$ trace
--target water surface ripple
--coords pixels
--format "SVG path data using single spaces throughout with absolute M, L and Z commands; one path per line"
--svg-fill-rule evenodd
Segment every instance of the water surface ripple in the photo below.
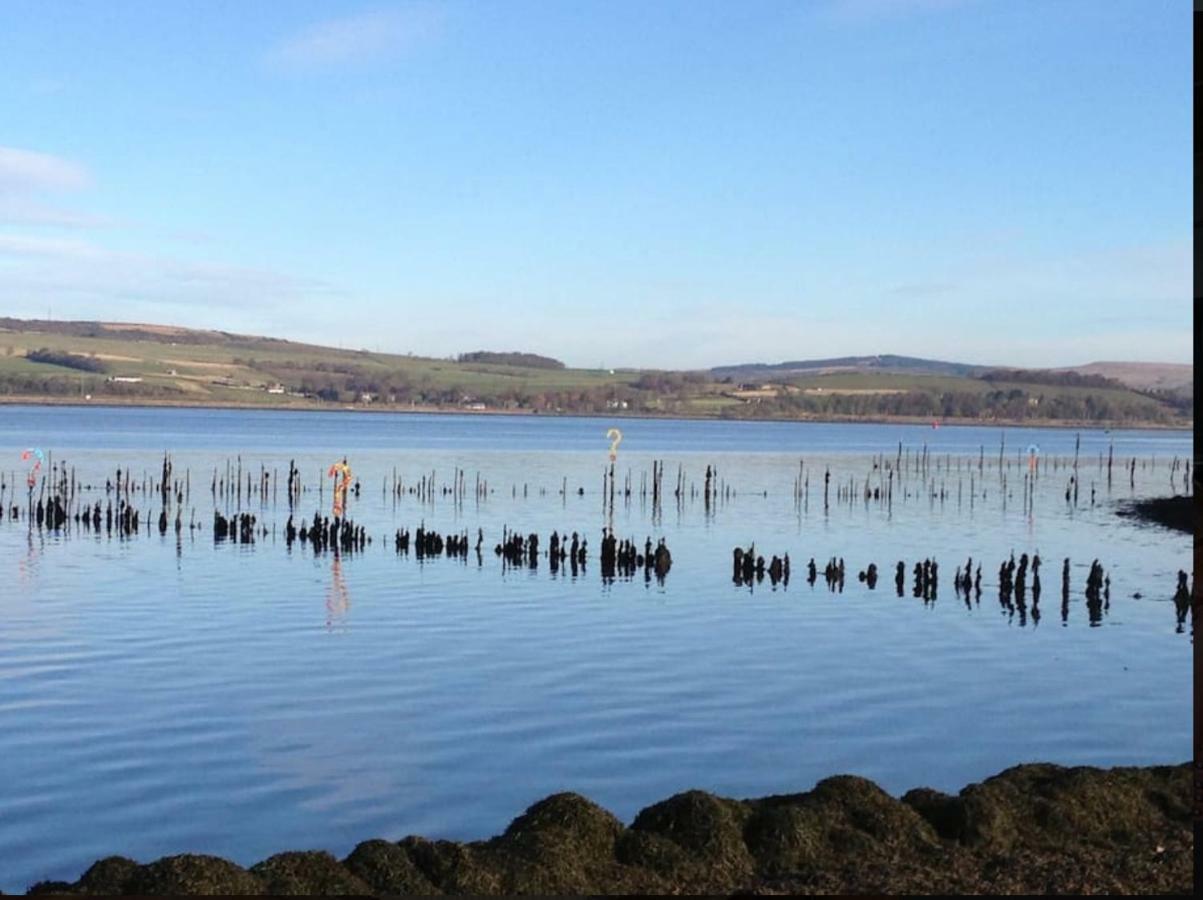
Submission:
M 1078 434 L 1067 430 L 252 412 L 11 407 L 0 408 L 0 463 L 10 505 L 14 479 L 24 493 L 20 450 L 37 445 L 101 499 L 116 468 L 153 478 L 167 450 L 190 485 L 181 534 L 146 531 L 127 539 L 0 520 L 0 758 L 0 890 L 19 891 L 40 878 L 75 879 L 94 858 L 117 852 L 144 860 L 185 851 L 219 854 L 247 864 L 284 849 L 321 847 L 340 855 L 368 836 L 478 838 L 498 832 L 530 802 L 557 790 L 579 790 L 627 820 L 643 806 L 691 786 L 739 797 L 803 790 L 831 773 L 861 773 L 896 793 L 923 784 L 950 791 L 1021 761 L 1108 765 L 1180 762 L 1189 755 L 1191 634 L 1171 603 L 1177 569 L 1190 569 L 1191 538 L 1116 517 L 1117 501 L 1183 490 L 1179 460 L 1192 456 L 1192 435 L 1179 432 L 1081 432 L 1078 504 L 1064 501 Z M 211 478 L 229 462 L 282 479 L 295 458 L 306 487 L 296 519 L 330 507 L 325 467 L 346 454 L 362 486 L 349 514 L 375 538 L 363 553 L 335 557 L 284 543 L 285 497 L 215 501 L 221 511 L 252 510 L 269 532 L 251 545 L 213 543 Z M 581 531 L 591 541 L 584 573 L 504 568 L 491 551 L 505 527 L 540 533 Z M 607 521 L 625 538 L 665 537 L 674 557 L 668 579 L 601 579 L 595 556 Z M 389 535 L 422 523 L 443 533 L 484 529 L 483 560 L 398 558 Z M 997 566 L 1011 552 L 1043 556 L 1040 609 L 999 605 Z M 732 584 L 731 549 L 754 541 L 763 554 L 790 553 L 790 585 Z M 407 488 L 426 475 L 446 485 L 463 468 L 467 498 L 389 496 L 394 476 Z M 842 593 L 805 582 L 805 562 L 843 556 L 849 574 Z M 1082 591 L 1093 558 L 1111 575 L 1111 603 L 1092 622 Z M 934 603 L 911 597 L 910 567 L 928 555 L 940 560 L 941 584 Z M 614 511 L 602 508 L 607 427 L 623 428 Z M 953 571 L 969 556 L 982 563 L 983 597 L 968 604 L 952 590 Z M 667 497 L 658 514 L 639 490 L 653 460 L 664 460 Z M 899 457 L 892 504 L 862 499 Z M 1041 469 L 1029 502 L 1024 499 L 1029 445 L 1038 445 Z M 707 464 L 725 493 L 707 510 L 700 493 Z M 1063 614 L 1059 570 L 1071 558 L 1073 591 Z M 906 596 L 894 596 L 893 563 L 907 561 Z M 854 576 L 871 561 L 882 570 L 873 592 Z M 135 493 L 132 502 L 156 520 L 160 501 Z M 492 490 L 483 501 L 471 496 L 478 472 Z M 831 470 L 830 499 L 824 510 L 823 475 Z M 681 465 L 686 496 L 672 497 Z M 927 446 L 928 476 L 914 468 Z

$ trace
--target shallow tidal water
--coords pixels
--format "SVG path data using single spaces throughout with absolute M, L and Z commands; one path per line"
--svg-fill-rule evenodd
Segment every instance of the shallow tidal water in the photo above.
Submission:
M 43 449 L 46 473 L 73 471 L 81 503 L 104 502 L 116 468 L 153 480 L 170 452 L 175 480 L 188 479 L 180 533 L 158 534 L 159 494 L 134 490 L 144 527 L 130 538 L 71 527 L 54 532 L 5 515 L 0 524 L 0 891 L 21 891 L 37 879 L 75 879 L 92 860 L 114 852 L 146 861 L 171 853 L 204 851 L 249 864 L 284 849 L 323 848 L 341 856 L 367 837 L 482 838 L 499 832 L 530 803 L 557 790 L 577 790 L 628 820 L 642 807 L 688 787 L 741 797 L 800 791 L 837 772 L 865 775 L 896 794 L 920 784 L 951 791 L 1020 762 L 1117 765 L 1183 762 L 1190 754 L 1192 636 L 1171 602 L 1178 569 L 1191 570 L 1191 537 L 1117 517 L 1118 501 L 1185 491 L 1181 461 L 1194 455 L 1190 432 L 1080 431 L 1078 502 L 1065 501 L 1078 431 L 1039 429 L 191 410 L 0 407 L 1 500 L 26 507 L 24 448 Z M 345 456 L 361 484 L 348 513 L 373 539 L 363 552 L 338 555 L 284 542 L 286 470 L 295 458 L 305 487 L 295 520 L 330 511 L 329 465 Z M 503 531 L 582 533 L 590 556 L 582 572 L 505 567 L 492 550 Z M 620 537 L 666 539 L 674 560 L 667 578 L 602 579 L 597 562 L 602 526 L 611 523 Z M 484 530 L 483 557 L 423 559 L 395 554 L 392 533 L 421 524 L 444 533 Z M 1011 553 L 1042 555 L 1040 605 L 999 604 L 997 567 Z M 790 584 L 733 584 L 730 552 L 754 541 L 758 553 L 791 555 Z M 252 544 L 213 541 L 213 512 L 252 511 L 266 532 Z M 281 481 L 264 496 L 214 496 L 209 486 L 241 458 L 243 473 Z M 933 602 L 911 596 L 911 567 L 926 556 L 939 560 L 941 585 Z M 848 573 L 842 592 L 806 582 L 805 563 L 843 557 Z M 1090 562 L 1097 558 L 1112 579 L 1109 605 L 1092 613 L 1082 595 Z M 982 597 L 967 600 L 953 591 L 953 573 L 970 556 L 982 565 Z M 420 500 L 408 490 L 424 476 L 448 487 L 462 468 L 467 496 Z M 611 426 L 621 427 L 614 509 L 601 495 Z M 640 488 L 653 460 L 664 460 L 664 502 L 658 510 Z M 701 492 L 707 464 L 722 492 L 708 509 Z M 1059 573 L 1071 558 L 1071 598 L 1062 608 Z M 872 561 L 881 571 L 874 591 L 855 578 Z M 906 590 L 895 595 L 893 565 L 906 561 Z M 1040 469 L 1025 500 L 1032 456 Z M 686 490 L 674 497 L 680 465 Z M 475 497 L 478 474 L 490 493 Z

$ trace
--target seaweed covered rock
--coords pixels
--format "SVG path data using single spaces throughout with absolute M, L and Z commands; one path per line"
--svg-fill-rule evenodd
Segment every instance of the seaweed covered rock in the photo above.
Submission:
M 1192 776 L 1189 766 L 1099 769 L 1090 767 L 1067 768 L 1047 763 L 1016 766 L 978 784 L 969 786 L 960 792 L 962 830 L 958 837 L 967 846 L 1001 852 L 1017 847 L 1032 849 L 1063 848 L 1074 845 L 1098 845 L 1121 844 L 1137 839 L 1148 841 L 1180 829 L 1190 828 Z
M 929 788 L 916 788 L 906 793 L 902 798 L 902 802 L 911 807 L 928 822 L 941 838 L 958 841 L 965 830 L 964 813 L 964 805 L 960 798 Z
M 615 842 L 624 829 L 622 823 L 608 811 L 578 794 L 565 792 L 552 795 L 534 804 L 512 822 L 499 841 L 508 849 L 539 859 L 572 855 L 581 863 L 604 863 L 612 861 Z
M 827 853 L 828 843 L 823 822 L 814 812 L 800 805 L 782 805 L 769 806 L 757 812 L 750 820 L 746 832 L 748 845 L 756 860 L 759 869 L 767 875 L 779 875 L 793 872 L 818 863 Z
M 125 884 L 124 893 L 143 895 L 181 894 L 198 895 L 255 895 L 265 893 L 263 884 L 244 869 L 222 858 L 204 855 L 184 854 L 164 858 L 137 868 Z
M 696 857 L 669 838 L 655 832 L 629 829 L 619 837 L 615 849 L 616 860 L 625 865 L 643 868 L 670 878 L 675 877 L 690 868 L 696 865 Z
M 913 810 L 888 794 L 874 782 L 862 777 L 845 775 L 823 779 L 806 796 L 806 804 L 819 811 L 829 819 L 870 838 L 877 844 L 899 845 L 914 850 L 928 849 L 936 843 L 936 836 L 925 821 Z
M 455 894 L 491 894 L 500 892 L 501 876 L 488 856 L 480 853 L 476 847 L 445 840 L 432 841 L 411 835 L 399 843 L 423 875 L 441 892 Z
M 139 867 L 137 861 L 121 856 L 109 856 L 99 860 L 86 870 L 77 883 L 77 890 L 82 893 L 97 895 L 119 895 L 124 893 L 126 884 Z
M 29 896 L 56 896 L 71 895 L 76 893 L 72 884 L 60 881 L 41 881 L 29 887 L 26 893 Z
M 705 867 L 715 884 L 735 884 L 746 880 L 754 870 L 755 864 L 743 837 L 744 827 L 751 813 L 748 805 L 738 801 L 717 797 L 706 792 L 694 790 L 681 793 L 641 811 L 631 825 L 631 830 L 651 833 L 672 841 Z
M 379 893 L 397 895 L 433 895 L 441 893 L 416 865 L 408 852 L 396 843 L 378 839 L 360 842 L 342 863 L 345 868 Z
M 504 834 L 483 846 L 482 850 L 496 857 L 504 871 L 504 890 L 513 893 L 590 893 L 606 890 L 604 886 L 623 882 L 624 873 L 614 859 L 615 842 L 625 829 L 621 822 L 608 811 L 575 793 L 559 793 L 541 800 L 512 822 Z
M 604 809 L 575 794 L 557 794 L 533 805 L 498 838 L 465 844 L 411 837 L 395 844 L 380 840 L 363 842 L 341 863 L 324 852 L 280 853 L 247 870 L 215 856 L 171 856 L 144 866 L 117 856 L 98 861 L 74 884 L 42 881 L 30 890 L 36 894 L 355 894 L 404 895 L 458 894 L 903 893 L 1182 893 L 1193 881 L 1192 765 L 1105 769 L 1037 764 L 1015 767 L 953 796 L 929 789 L 912 790 L 899 802 L 862 777 L 827 778 L 808 792 L 739 802 L 698 791 L 684 792 L 643 810 L 628 829 Z
M 746 841 L 762 873 L 776 875 L 819 867 L 835 867 L 845 860 L 854 859 L 862 865 L 868 862 L 927 855 L 938 851 L 938 840 L 930 825 L 913 809 L 896 800 L 871 781 L 853 776 L 839 776 L 823 780 L 809 793 L 766 798 L 752 803 L 755 809 L 745 828 Z
M 335 857 L 324 851 L 295 851 L 276 854 L 250 868 L 250 874 L 260 879 L 270 895 L 305 895 L 312 896 L 343 895 L 371 896 L 374 892 L 370 885 L 347 870 Z

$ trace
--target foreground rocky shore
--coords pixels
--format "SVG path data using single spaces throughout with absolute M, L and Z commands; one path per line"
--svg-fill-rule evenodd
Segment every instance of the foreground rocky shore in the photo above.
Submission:
M 1103 769 L 1032 764 L 1012 768 L 952 796 L 921 787 L 896 800 L 867 779 L 844 775 L 826 779 L 809 792 L 739 801 L 696 791 L 682 793 L 642 810 L 628 828 L 605 810 L 577 794 L 559 793 L 534 804 L 497 838 L 467 843 L 409 837 L 399 842 L 363 841 L 342 861 L 323 851 L 282 852 L 246 869 L 218 857 L 180 854 L 143 865 L 119 856 L 96 861 L 75 883 L 44 882 L 30 887 L 29 894 L 379 894 L 828 893 L 1047 893 L 1189 893 L 1193 885 L 1192 770 L 1190 765 Z

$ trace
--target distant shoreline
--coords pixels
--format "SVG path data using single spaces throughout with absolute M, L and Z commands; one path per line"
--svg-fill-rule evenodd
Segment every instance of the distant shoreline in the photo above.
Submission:
M 479 416 L 507 416 L 553 418 L 609 418 L 627 420 L 665 420 L 780 423 L 926 425 L 934 420 L 926 416 L 809 416 L 794 418 L 749 416 L 726 418 L 717 415 L 655 414 L 626 411 L 584 412 L 539 412 L 534 410 L 498 409 L 467 409 L 430 406 L 402 406 L 322 404 L 270 404 L 226 402 L 186 402 L 148 398 L 126 399 L 107 398 L 82 401 L 78 398 L 1 395 L 0 406 L 39 406 L 129 408 L 211 409 L 250 411 L 395 414 Z M 939 420 L 939 427 L 974 427 L 1043 428 L 1124 431 L 1152 430 L 1159 431 L 1193 431 L 1193 420 L 1182 424 L 1170 424 L 1154 422 L 1132 422 L 1116 423 L 1080 420 L 1018 420 L 951 418 Z

